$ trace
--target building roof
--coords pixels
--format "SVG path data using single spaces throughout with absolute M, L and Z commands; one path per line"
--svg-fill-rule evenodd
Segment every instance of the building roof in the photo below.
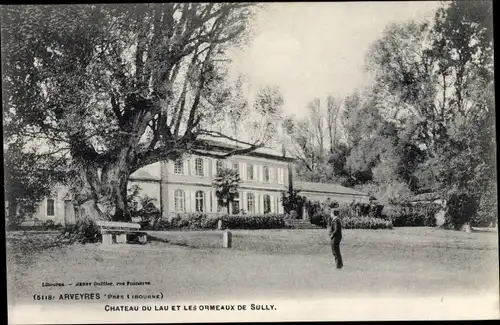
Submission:
M 304 191 L 316 192 L 325 193 L 332 193 L 339 194 L 352 195 L 369 196 L 368 194 L 355 190 L 351 188 L 345 187 L 338 184 L 330 183 L 302 182 L 304 181 L 294 181 L 293 183 L 295 188 Z
M 156 175 L 154 175 L 149 171 L 144 168 L 140 168 L 142 169 L 139 169 L 130 175 L 129 178 L 133 180 L 161 180 L 161 177 Z
M 219 141 L 208 138 L 201 138 L 198 143 L 198 151 L 206 151 L 207 153 L 224 152 L 228 152 L 234 150 L 246 149 L 246 148 L 237 144 Z M 277 151 L 267 147 L 260 147 L 250 152 L 241 154 L 239 155 L 244 155 L 260 157 L 276 159 L 280 160 L 291 161 L 296 160 L 282 152 Z M 207 149 L 203 150 L 203 146 L 206 146 Z

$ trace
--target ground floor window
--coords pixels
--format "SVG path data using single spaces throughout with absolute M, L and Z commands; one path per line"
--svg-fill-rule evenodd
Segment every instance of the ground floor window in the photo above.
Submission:
M 264 195 L 263 200 L 264 213 L 270 213 L 271 211 L 271 200 L 269 195 Z
M 46 208 L 47 216 L 54 216 L 55 214 L 55 203 L 54 199 L 47 199 L 47 206 Z
M 174 207 L 176 212 L 185 212 L 185 193 L 183 190 L 179 189 L 176 189 L 174 193 Z
M 255 198 L 253 194 L 251 193 L 247 193 L 247 212 L 250 213 L 254 213 L 255 211 Z
M 202 191 L 197 191 L 195 195 L 195 199 L 196 203 L 195 208 L 196 208 L 196 212 L 204 212 L 204 192 Z

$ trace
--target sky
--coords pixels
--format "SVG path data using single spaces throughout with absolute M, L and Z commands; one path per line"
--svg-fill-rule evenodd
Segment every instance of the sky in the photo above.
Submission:
M 251 26 L 253 36 L 244 50 L 235 54 L 233 71 L 245 74 L 254 90 L 264 85 L 274 85 L 279 87 L 284 97 L 284 113 L 288 115 L 304 116 L 307 103 L 316 97 L 323 98 L 328 94 L 342 98 L 361 88 L 370 81 L 369 75 L 364 72 L 364 59 L 370 44 L 381 37 L 384 29 L 388 24 L 393 23 L 431 18 L 441 3 L 437 1 L 417 1 L 381 2 L 347 2 L 273 3 L 266 4 L 266 8 L 258 13 Z

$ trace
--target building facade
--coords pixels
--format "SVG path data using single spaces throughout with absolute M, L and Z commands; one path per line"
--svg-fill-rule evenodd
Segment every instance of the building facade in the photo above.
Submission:
M 281 203 L 281 195 L 294 185 L 301 190 L 301 194 L 312 200 L 322 201 L 328 199 L 348 202 L 357 201 L 368 202 L 369 195 L 334 184 L 330 184 L 299 182 L 292 182 L 293 175 L 292 170 L 293 159 L 284 155 L 262 147 L 253 152 L 242 155 L 236 155 L 223 159 L 214 158 L 207 155 L 187 155 L 182 160 L 157 162 L 140 169 L 130 176 L 129 187 L 138 186 L 140 196 L 148 196 L 154 199 L 154 203 L 161 212 L 162 218 L 169 218 L 178 214 L 199 212 L 211 215 L 224 214 L 228 213 L 228 208 L 219 205 L 212 183 L 220 168 L 231 168 L 238 171 L 241 181 L 237 198 L 229 207 L 229 214 L 251 214 L 284 213 L 284 209 Z M 57 223 L 65 223 L 74 221 L 74 210 L 72 202 L 66 189 L 61 186 L 54 191 L 54 195 L 41 202 L 39 212 L 33 217 L 40 221 L 53 220 Z
M 164 218 L 170 217 L 178 213 L 189 213 L 198 212 L 210 214 L 227 213 L 227 208 L 219 205 L 212 183 L 220 168 L 230 168 L 238 171 L 241 181 L 237 198 L 229 207 L 229 214 L 248 214 L 283 213 L 283 208 L 281 204 L 281 193 L 287 189 L 288 183 L 288 165 L 291 159 L 278 155 L 273 156 L 268 153 L 257 152 L 251 154 L 236 156 L 224 159 L 220 159 L 203 156 L 190 155 L 181 160 L 156 163 L 141 169 L 130 176 L 130 186 L 138 185 L 141 193 L 154 198 Z

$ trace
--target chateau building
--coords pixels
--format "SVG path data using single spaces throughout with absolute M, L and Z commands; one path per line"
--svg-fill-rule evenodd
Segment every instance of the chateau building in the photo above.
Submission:
M 293 159 L 275 151 L 265 148 L 260 148 L 252 152 L 240 155 L 236 155 L 223 159 L 214 158 L 208 151 L 203 154 L 185 156 L 182 160 L 158 162 L 140 169 L 130 176 L 129 187 L 138 186 L 140 195 L 153 198 L 155 204 L 161 212 L 163 218 L 168 218 L 180 213 L 202 212 L 210 215 L 223 214 L 227 213 L 227 207 L 219 206 L 212 182 L 220 168 L 232 168 L 238 171 L 241 181 L 237 198 L 229 207 L 229 214 L 252 214 L 283 213 L 284 209 L 281 203 L 281 195 L 291 187 L 299 189 L 301 194 L 312 200 L 322 201 L 328 199 L 346 202 L 358 201 L 369 202 L 369 195 L 335 184 L 314 183 L 294 181 L 292 169 Z M 33 218 L 41 221 L 52 220 L 57 223 L 73 222 L 74 218 L 74 210 L 70 195 L 65 187 L 60 186 L 55 189 L 52 197 L 47 198 L 41 202 L 38 212 Z M 211 146 L 212 153 L 234 150 L 234 146 L 214 142 Z

